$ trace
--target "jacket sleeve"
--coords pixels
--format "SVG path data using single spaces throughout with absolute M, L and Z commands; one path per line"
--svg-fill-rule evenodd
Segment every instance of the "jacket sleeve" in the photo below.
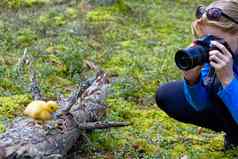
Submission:
M 218 95 L 222 100 L 227 107 L 229 111 L 230 111 L 233 118 L 236 122 L 238 125 L 238 82 L 237 77 L 233 79 L 228 85 L 223 88 L 217 93 Z
M 204 86 L 202 81 L 203 81 L 206 76 L 207 76 L 209 69 L 210 66 L 208 64 L 204 64 L 206 65 L 201 69 L 200 76 L 200 78 L 198 82 L 191 86 L 190 86 L 186 80 L 184 80 L 184 91 L 185 97 L 186 99 L 193 108 L 197 111 L 201 111 L 206 108 L 212 106 L 212 101 L 211 101 L 209 96 L 208 89 Z

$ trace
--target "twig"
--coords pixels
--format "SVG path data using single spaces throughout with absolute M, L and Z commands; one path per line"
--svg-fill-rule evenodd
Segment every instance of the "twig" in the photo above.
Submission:
M 30 79 L 31 83 L 30 88 L 32 94 L 32 98 L 35 100 L 42 100 L 43 98 L 42 93 L 41 95 L 40 89 L 38 85 L 36 74 L 35 70 L 33 68 L 32 60 L 31 59 L 29 67 L 30 75 Z
M 23 55 L 19 60 L 17 66 L 17 70 L 18 76 L 20 79 L 20 81 L 24 81 L 23 77 L 23 73 L 24 65 L 29 65 L 29 75 L 30 73 L 29 77 L 31 82 L 30 86 L 30 90 L 32 94 L 32 98 L 35 100 L 42 100 L 43 98 L 40 91 L 37 80 L 36 73 L 33 67 L 33 58 L 28 55 L 27 52 L 28 52 L 27 48 L 25 48 L 23 54 Z M 23 84 L 25 88 L 25 84 L 23 82 Z
M 73 105 L 77 102 L 77 98 L 78 99 L 80 95 L 82 90 L 80 89 L 76 89 L 74 90 L 73 90 L 68 98 L 66 98 L 61 94 L 57 97 L 57 101 L 59 104 L 60 105 L 63 107 L 62 109 L 58 111 L 58 115 L 62 115 L 64 113 L 68 113 Z
M 108 122 L 103 121 L 99 121 L 97 122 L 88 122 L 79 124 L 78 127 L 81 129 L 93 130 L 94 129 L 106 129 L 114 127 L 122 127 L 131 125 L 127 122 L 123 122 L 107 121 Z
M 92 85 L 93 81 L 89 81 L 87 80 L 83 82 L 82 82 L 79 87 L 79 88 L 73 90 L 69 96 L 68 98 L 65 98 L 62 94 L 58 95 L 57 100 L 57 101 L 62 107 L 62 109 L 58 111 L 57 115 L 67 114 L 71 109 L 73 105 L 77 103 L 77 101 L 87 88 L 88 88 Z
M 17 72 L 20 78 L 22 77 L 23 72 L 23 68 L 25 64 L 28 64 L 29 60 L 28 62 L 29 57 L 27 55 L 27 50 L 28 52 L 27 48 L 25 48 L 23 54 L 23 55 L 19 60 L 17 66 Z
M 95 90 L 96 92 L 98 89 L 94 87 L 96 86 L 97 88 L 99 85 L 103 85 L 105 83 L 109 83 L 109 81 L 103 81 L 107 79 L 105 73 L 99 69 L 99 67 L 93 63 L 89 61 L 85 61 L 85 62 L 88 66 L 91 69 L 96 70 L 97 73 L 96 78 L 91 78 L 87 80 L 80 83 L 80 87 L 79 88 L 72 91 L 68 98 L 66 98 L 62 95 L 58 95 L 58 99 L 57 100 L 59 104 L 63 107 L 62 109 L 58 111 L 57 116 L 59 116 L 63 114 L 67 114 L 78 100 L 80 98 L 84 99 L 86 96 L 90 96 L 91 94 L 95 94 Z M 92 85 L 94 85 L 95 86 L 91 88 L 92 89 L 88 88 Z M 99 93 L 100 95 L 103 93 Z M 100 89 L 98 90 L 100 91 Z
M 25 48 L 23 54 L 21 58 L 19 58 L 18 62 L 16 66 L 17 66 L 17 73 L 18 83 L 24 90 L 28 90 L 28 82 L 27 84 L 24 80 L 24 66 L 29 64 L 29 57 L 27 53 L 28 52 L 27 48 Z

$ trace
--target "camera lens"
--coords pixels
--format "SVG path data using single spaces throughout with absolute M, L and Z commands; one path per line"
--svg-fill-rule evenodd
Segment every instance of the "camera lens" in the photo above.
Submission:
M 180 69 L 184 70 L 188 70 L 195 67 L 195 66 L 200 65 L 208 61 L 208 54 L 209 48 L 203 47 L 205 46 L 197 45 L 196 46 L 190 47 L 184 49 L 178 50 L 175 56 L 175 60 L 176 64 Z
M 190 56 L 183 50 L 179 50 L 176 54 L 175 56 L 175 60 L 176 64 L 180 69 L 184 70 L 188 70 L 192 65 L 192 61 Z

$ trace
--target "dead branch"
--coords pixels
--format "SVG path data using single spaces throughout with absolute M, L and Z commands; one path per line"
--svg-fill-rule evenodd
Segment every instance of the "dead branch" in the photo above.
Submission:
M 42 94 L 41 93 L 40 89 L 38 85 L 38 82 L 36 77 L 36 73 L 34 69 L 33 70 L 33 65 L 31 60 L 30 62 L 29 70 L 30 72 L 30 80 L 31 82 L 30 89 L 32 93 L 32 96 L 34 100 L 42 100 L 43 98 Z
M 119 122 L 109 121 L 107 122 L 103 121 L 99 121 L 97 122 L 92 122 L 82 123 L 78 125 L 80 129 L 92 130 L 97 129 L 106 129 L 114 127 L 122 127 L 127 126 L 130 124 L 127 122 Z
M 100 120 L 104 115 L 107 107 L 105 105 L 101 104 L 105 98 L 105 92 L 108 84 L 106 73 L 98 74 L 96 79 L 91 86 L 86 89 L 83 93 L 80 98 L 80 104 L 74 105 L 76 110 L 70 110 L 68 114 L 65 114 L 57 118 L 57 120 L 48 122 L 44 127 L 35 123 L 32 119 L 21 117 L 14 120 L 12 126 L 5 133 L 0 135 L 0 147 L 2 147 L 2 152 L 5 152 L 5 157 L 11 159 L 35 158 L 38 159 L 63 158 L 74 144 L 78 140 L 80 140 L 79 136 L 81 131 L 80 124 L 89 122 L 94 122 Z M 96 124 L 95 126 L 99 127 L 103 127 L 103 125 Z M 104 127 L 111 125 L 104 124 Z
M 14 120 L 8 130 L 4 133 L 0 135 L 0 159 L 24 159 L 28 158 L 39 159 L 49 159 L 64 158 L 76 142 L 82 139 L 80 137 L 84 130 L 103 129 L 114 127 L 128 126 L 130 123 L 122 122 L 105 122 L 101 121 L 105 113 L 107 106 L 103 104 L 103 102 L 107 95 L 107 89 L 109 85 L 109 81 L 106 73 L 96 67 L 93 67 L 98 71 L 95 80 L 90 80 L 86 83 L 82 83 L 79 88 L 74 89 L 68 98 L 63 97 L 62 95 L 58 97 L 58 102 L 61 106 L 61 108 L 56 119 L 48 122 L 47 124 L 41 125 L 38 124 L 32 119 L 24 117 L 19 117 Z M 33 60 L 30 58 L 29 73 L 30 71 L 31 89 L 33 100 L 39 100 L 43 99 L 37 79 L 36 73 L 33 67 Z M 25 52 L 23 56 L 26 56 Z

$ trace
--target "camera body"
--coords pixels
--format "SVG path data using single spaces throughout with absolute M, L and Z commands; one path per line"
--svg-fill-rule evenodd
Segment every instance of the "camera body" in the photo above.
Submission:
M 212 47 L 211 41 L 217 41 L 222 44 L 232 53 L 232 52 L 229 46 L 224 40 L 224 39 L 211 35 L 205 35 L 198 39 L 193 42 L 194 45 L 193 46 L 178 50 L 175 55 L 175 60 L 177 67 L 181 69 L 182 70 L 188 70 L 193 68 L 196 66 L 204 64 L 209 62 L 209 51 L 212 50 L 219 50 L 219 49 L 213 46 Z

